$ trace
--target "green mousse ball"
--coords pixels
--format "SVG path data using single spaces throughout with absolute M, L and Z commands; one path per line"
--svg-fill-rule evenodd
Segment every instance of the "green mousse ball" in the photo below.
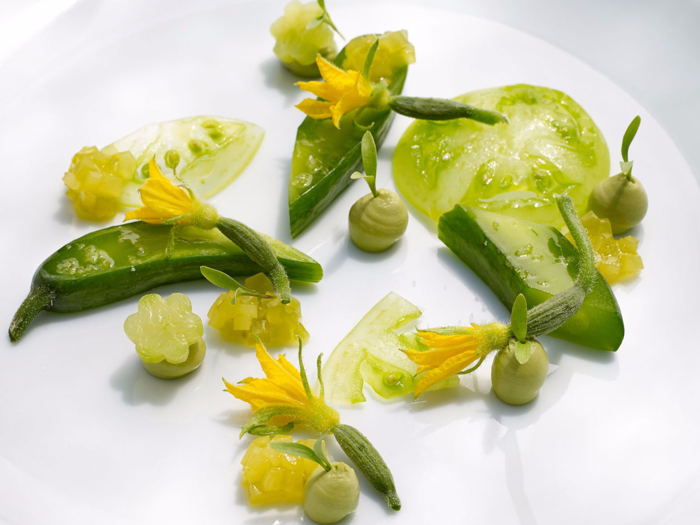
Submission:
M 647 193 L 641 183 L 633 176 L 630 181 L 623 172 L 602 181 L 595 186 L 589 198 L 588 207 L 600 218 L 606 218 L 610 220 L 613 234 L 618 235 L 627 231 L 641 222 L 647 213 L 648 205 Z
M 408 221 L 408 214 L 406 206 L 396 193 L 385 189 L 379 189 L 377 197 L 370 193 L 358 200 L 352 207 L 349 214 L 349 233 L 355 245 L 363 251 L 372 252 L 380 252 L 389 248 L 399 240 L 406 230 Z
M 189 347 L 189 354 L 187 358 L 184 362 L 176 364 L 170 363 L 165 359 L 157 363 L 150 363 L 142 360 L 143 367 L 153 376 L 163 379 L 174 379 L 184 376 L 197 369 L 203 361 L 206 353 L 206 345 L 203 339 L 201 338 Z
M 319 466 L 308 479 L 304 491 L 304 507 L 307 514 L 312 520 L 320 524 L 330 524 L 338 522 L 357 508 L 359 501 L 359 482 L 354 470 L 346 464 L 341 462 L 335 462 L 331 464 L 331 470 L 327 471 Z
M 532 351 L 529 359 L 523 364 L 519 363 L 515 354 L 515 341 L 511 340 L 510 344 L 498 352 L 493 362 L 491 376 L 493 388 L 499 399 L 505 403 L 512 405 L 523 405 L 535 399 L 548 374 L 548 357 L 542 345 L 536 340 L 531 341 Z

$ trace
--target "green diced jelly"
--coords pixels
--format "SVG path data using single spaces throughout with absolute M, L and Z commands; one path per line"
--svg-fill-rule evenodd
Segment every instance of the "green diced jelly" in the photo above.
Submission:
M 262 293 L 271 293 L 275 290 L 272 282 L 264 273 L 259 273 L 255 275 L 245 279 L 245 286 L 257 292 Z
M 257 305 L 253 304 L 240 304 L 237 302 L 233 308 L 234 316 L 245 316 L 251 318 L 256 318 L 258 309 Z
M 246 331 L 251 329 L 252 325 L 252 317 L 248 315 L 234 315 L 233 320 L 233 329 L 239 331 Z

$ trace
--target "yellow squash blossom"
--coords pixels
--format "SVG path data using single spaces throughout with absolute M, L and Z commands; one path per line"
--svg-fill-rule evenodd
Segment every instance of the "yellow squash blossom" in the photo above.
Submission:
M 426 372 L 424 376 L 420 379 L 416 387 L 414 398 L 418 397 L 430 387 L 449 377 L 462 371 L 477 360 L 482 361 L 491 351 L 499 349 L 506 345 L 510 334 L 507 326 L 501 323 L 491 323 L 486 325 L 479 325 L 473 324 L 469 327 L 454 327 L 443 329 L 426 330 L 418 332 L 419 341 L 430 349 L 423 351 L 410 349 L 405 351 L 408 358 L 419 366 L 416 373 Z
M 323 390 L 321 390 L 320 397 L 316 396 L 309 387 L 301 356 L 301 343 L 299 351 L 300 373 L 286 358 L 283 353 L 276 359 L 272 358 L 263 345 L 259 343 L 256 346 L 256 355 L 266 376 L 262 379 L 246 378 L 237 385 L 229 383 L 225 380 L 226 390 L 237 398 L 250 404 L 253 411 L 253 416 L 243 429 L 242 435 L 247 432 L 256 433 L 255 428 L 270 422 L 280 424 L 291 422 L 295 424 L 305 424 L 320 432 L 326 432 L 339 423 L 338 412 L 326 405 L 323 399 Z
M 150 224 L 166 224 L 195 225 L 207 229 L 211 229 L 216 225 L 217 213 L 212 206 L 201 203 L 185 188 L 176 186 L 162 174 L 155 160 L 151 159 L 149 166 L 149 178 L 139 190 L 143 206 L 126 214 L 125 220 L 139 219 Z
M 334 125 L 338 128 L 342 116 L 356 109 L 368 106 L 371 102 L 372 86 L 360 72 L 351 70 L 345 71 L 335 66 L 320 56 L 317 56 L 316 61 L 322 77 L 325 82 L 314 81 L 297 83 L 301 90 L 310 92 L 324 100 L 305 99 L 295 107 L 314 119 L 323 119 L 332 118 Z

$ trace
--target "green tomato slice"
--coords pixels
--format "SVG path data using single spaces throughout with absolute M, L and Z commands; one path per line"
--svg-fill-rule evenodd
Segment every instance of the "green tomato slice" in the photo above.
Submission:
M 141 206 L 138 189 L 148 177 L 147 168 L 149 162 L 154 156 L 163 174 L 174 182 L 186 184 L 198 198 L 208 197 L 224 188 L 244 170 L 256 153 L 263 139 L 264 131 L 260 126 L 248 122 L 226 118 L 207 116 L 199 116 L 147 125 L 115 142 L 111 146 L 119 152 L 130 151 L 137 160 L 137 168 L 133 179 L 126 184 L 122 192 L 121 203 L 129 208 Z M 172 170 L 166 166 L 164 155 L 172 149 L 180 156 L 176 168 L 177 179 Z
M 421 316 L 421 311 L 411 303 L 392 291 L 372 308 L 334 350 L 324 366 L 322 372 L 327 400 L 337 403 L 352 404 L 365 401 L 363 386 L 366 381 L 377 394 L 386 399 L 413 393 L 419 378 L 414 376 L 418 366 L 408 359 L 401 349 L 411 347 L 410 339 L 398 335 L 395 331 Z M 436 388 L 444 388 L 458 384 L 458 378 L 451 378 L 440 383 Z
M 455 100 L 504 113 L 508 116 L 510 123 L 489 126 L 467 119 L 437 122 L 431 121 L 415 121 L 405 132 L 396 149 L 393 160 L 393 170 L 396 183 L 405 198 L 420 211 L 435 220 L 458 204 L 503 214 L 538 223 L 561 227 L 563 222 L 554 200 L 555 194 L 567 194 L 572 198 L 579 214 L 586 212 L 589 194 L 598 182 L 608 177 L 610 169 L 608 148 L 602 134 L 592 119 L 576 102 L 563 92 L 548 88 L 521 84 L 475 91 L 459 96 Z

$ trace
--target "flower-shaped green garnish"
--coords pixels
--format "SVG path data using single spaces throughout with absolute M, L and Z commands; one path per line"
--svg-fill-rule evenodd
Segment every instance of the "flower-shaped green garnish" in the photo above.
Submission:
M 188 297 L 180 293 L 174 293 L 165 299 L 157 294 L 149 294 L 142 297 L 138 304 L 138 312 L 129 316 L 125 322 L 124 329 L 130 340 L 135 343 L 137 355 L 146 363 L 158 363 L 164 360 L 171 364 L 179 364 L 187 361 L 190 351 L 190 346 L 201 341 L 203 333 L 203 325 L 200 317 L 192 312 L 192 306 Z

